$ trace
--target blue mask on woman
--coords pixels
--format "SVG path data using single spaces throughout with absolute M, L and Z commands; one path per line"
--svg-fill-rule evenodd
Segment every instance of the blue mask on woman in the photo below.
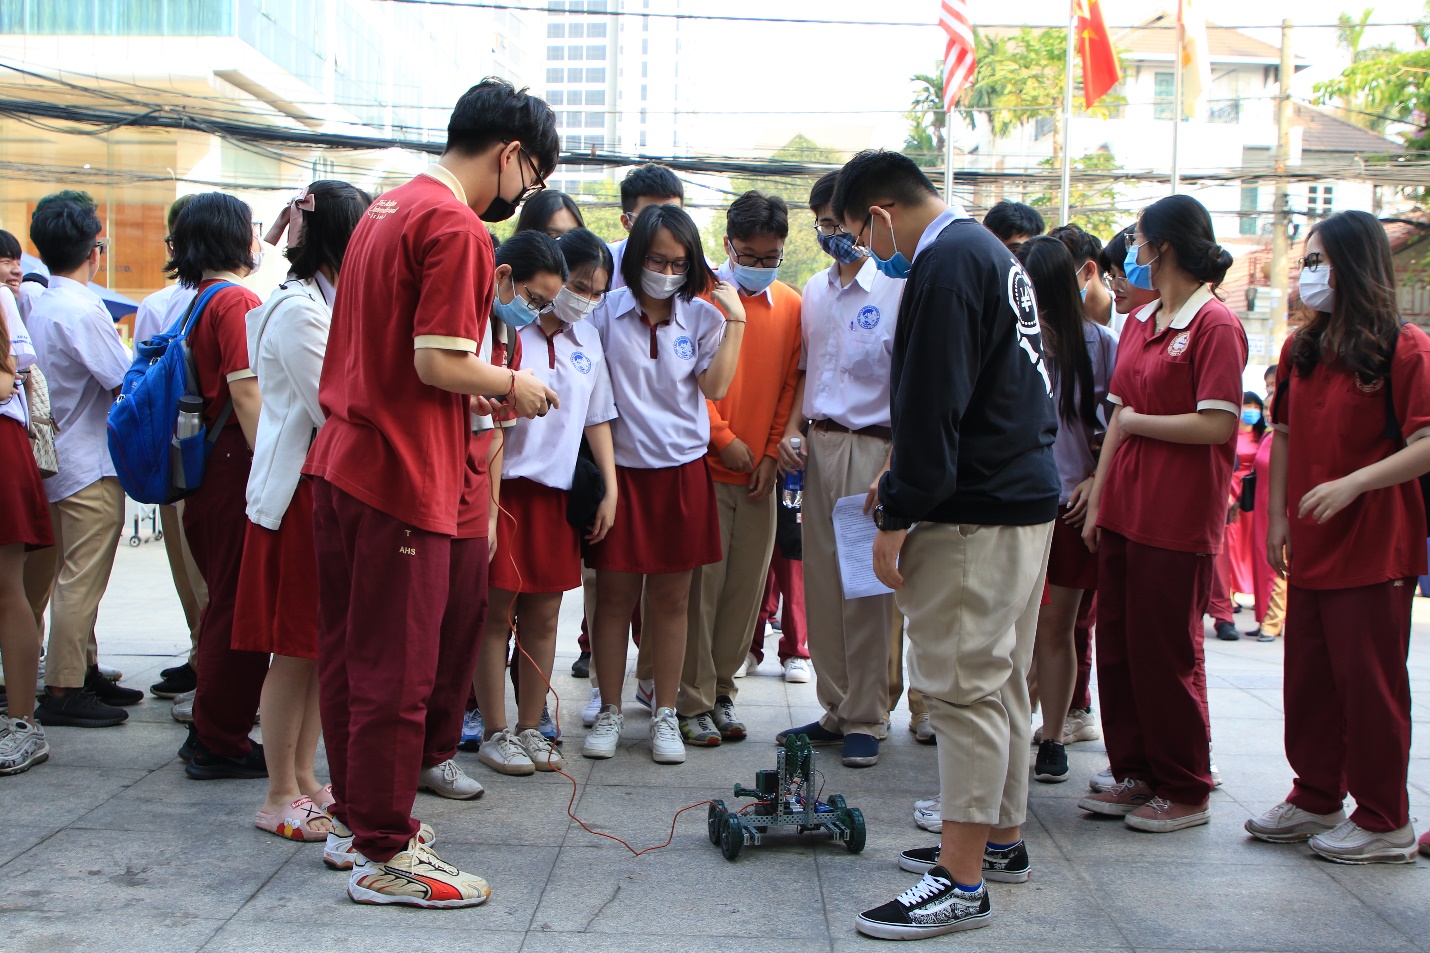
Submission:
M 1241 413 L 1241 422 L 1248 426 L 1254 426 L 1262 420 L 1262 410 L 1251 408 L 1244 408 Z
M 1141 245 L 1130 245 L 1127 250 L 1123 265 L 1125 275 L 1128 283 L 1134 287 L 1148 291 L 1155 291 L 1150 274 L 1150 262 L 1144 265 L 1137 262 L 1137 256 Z
M 842 264 L 851 264 L 859 261 L 866 257 L 855 245 L 853 236 L 844 231 L 834 235 L 819 234 L 818 241 L 822 250 L 836 261 Z
M 533 308 L 528 300 L 517 292 L 513 280 L 513 300 L 507 304 L 501 301 L 499 289 L 494 298 L 491 311 L 492 316 L 513 329 L 519 329 L 532 323 L 538 316 L 538 312 Z

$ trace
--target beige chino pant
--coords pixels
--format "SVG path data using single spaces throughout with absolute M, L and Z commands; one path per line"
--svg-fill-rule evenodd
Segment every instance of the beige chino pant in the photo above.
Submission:
M 718 696 L 737 697 L 734 675 L 750 651 L 775 541 L 777 500 L 774 492 L 753 501 L 745 484 L 713 483 L 721 533 L 722 561 L 699 567 L 692 572 L 685 660 L 677 702 L 677 712 L 689 718 L 711 711 Z
M 46 684 L 62 688 L 82 688 L 87 668 L 97 660 L 94 630 L 98 608 L 109 582 L 124 521 L 124 493 L 116 477 L 106 477 L 49 506 L 59 560 L 52 601 L 48 649 L 46 656 Z
M 905 619 L 895 606 L 892 615 L 889 668 L 889 698 L 888 709 L 892 714 L 905 690 L 904 668 L 904 650 L 905 644 L 904 631 Z M 911 686 L 908 689 L 908 706 L 911 716 L 916 720 L 922 715 L 927 713 L 927 708 L 919 691 Z
M 1053 525 L 1001 526 L 923 522 L 911 529 L 899 560 L 906 587 L 896 595 L 898 606 L 907 618 L 909 683 L 923 694 L 937 740 L 943 820 L 1004 828 L 1021 825 L 1026 817 L 1029 776 L 1028 755 L 1032 731 L 1027 683 Z
M 182 524 L 182 501 L 175 504 L 159 506 L 159 512 L 165 547 L 172 577 L 190 633 L 191 645 L 188 664 L 194 665 L 197 655 L 200 615 L 208 600 L 207 587 L 193 559 Z
M 804 575 L 808 645 L 816 676 L 817 697 L 825 712 L 819 721 L 828 731 L 878 735 L 889 710 L 893 599 L 890 594 L 846 601 L 835 546 L 832 512 L 836 499 L 853 495 L 864 496 L 888 457 L 890 442 L 877 437 L 811 429 L 808 436 L 802 520 Z

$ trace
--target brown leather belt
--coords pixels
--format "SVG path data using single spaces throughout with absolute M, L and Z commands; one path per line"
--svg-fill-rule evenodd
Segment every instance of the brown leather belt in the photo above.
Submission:
M 819 419 L 813 422 L 813 429 L 828 432 L 846 433 L 863 436 L 869 436 L 888 441 L 892 439 L 892 433 L 891 428 L 883 426 L 871 426 L 855 430 L 849 428 L 831 419 Z

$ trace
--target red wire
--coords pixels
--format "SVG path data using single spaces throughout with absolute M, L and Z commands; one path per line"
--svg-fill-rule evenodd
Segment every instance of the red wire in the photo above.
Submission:
M 678 810 L 672 818 L 669 836 L 664 843 L 637 850 L 622 838 L 592 828 L 574 813 L 573 807 L 580 790 L 578 780 L 561 768 L 551 769 L 571 782 L 572 789 L 566 810 L 568 816 L 589 834 L 615 841 L 637 856 L 668 847 L 672 843 L 677 823 L 681 815 L 688 811 L 712 803 L 709 799 L 690 804 Z M 509 551 L 506 555 L 517 578 L 517 588 L 507 609 L 507 621 L 517 649 L 541 678 L 550 694 L 555 698 L 554 720 L 559 732 L 561 703 L 560 697 L 541 668 L 527 652 L 521 642 L 515 614 L 521 586 L 521 574 L 513 553 Z M 493 500 L 499 512 L 513 523 L 513 536 L 518 525 L 514 516 L 497 501 Z M 504 449 L 505 431 L 499 422 L 496 428 L 500 443 L 498 449 Z M 489 480 L 500 480 L 500 474 L 489 473 Z M 619 686 L 616 694 L 619 700 L 620 692 Z

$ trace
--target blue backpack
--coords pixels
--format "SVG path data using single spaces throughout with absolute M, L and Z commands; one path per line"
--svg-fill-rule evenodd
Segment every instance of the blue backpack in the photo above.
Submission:
M 159 504 L 172 503 L 196 491 L 202 479 L 208 457 L 232 412 L 232 400 L 227 402 L 212 427 L 182 439 L 176 437 L 180 398 L 200 395 L 188 336 L 207 304 L 217 292 L 234 284 L 221 281 L 202 292 L 170 329 L 136 345 L 134 359 L 107 417 L 108 446 L 121 484 L 127 495 L 140 503 Z

